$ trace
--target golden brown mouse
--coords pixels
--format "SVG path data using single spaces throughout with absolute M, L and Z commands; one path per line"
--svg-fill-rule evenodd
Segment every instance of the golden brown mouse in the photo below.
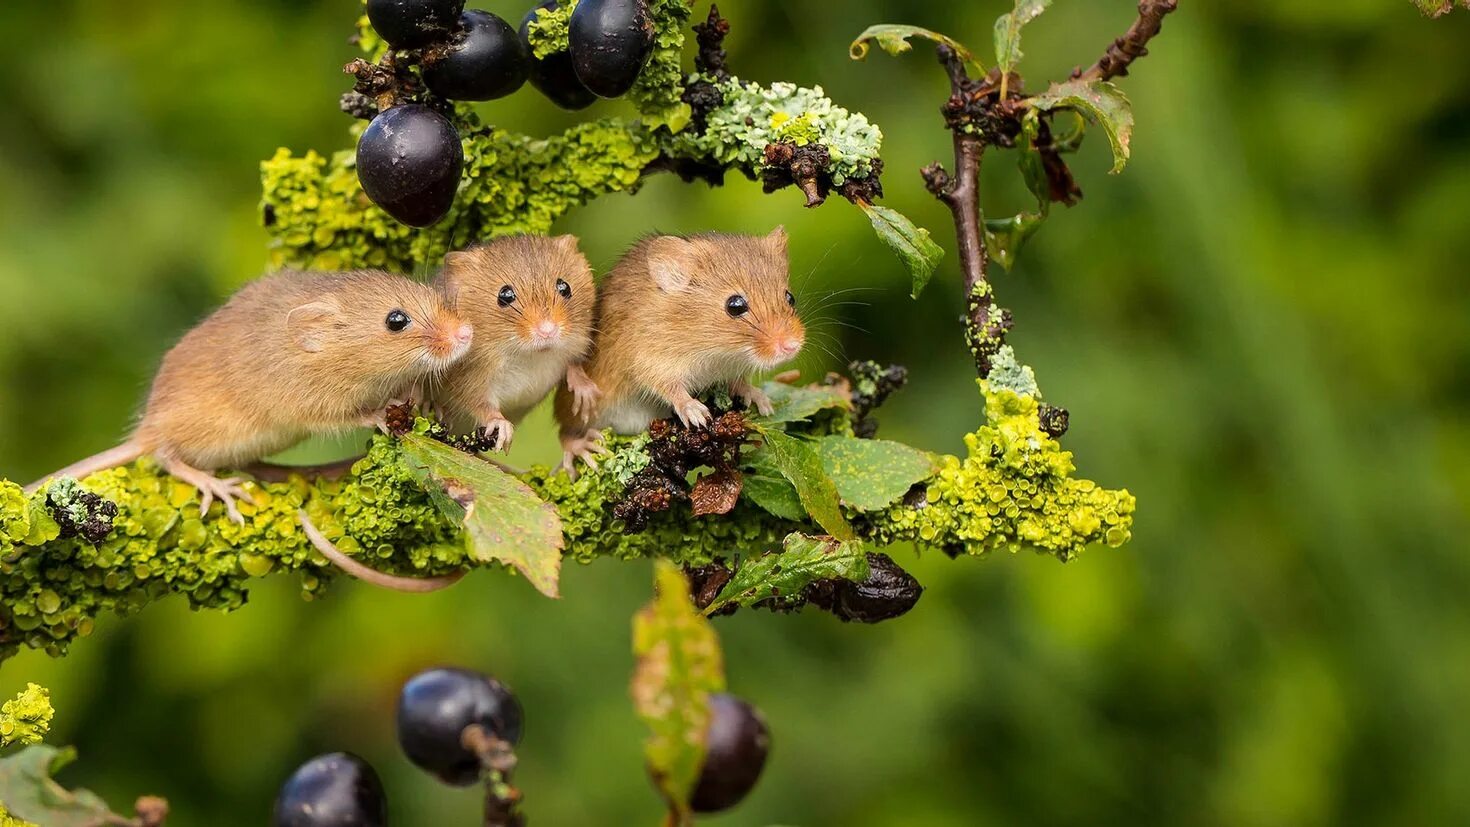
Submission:
M 559 392 L 555 406 L 568 470 L 578 458 L 594 466 L 602 428 L 625 434 L 642 432 L 653 420 L 675 414 L 688 428 L 708 425 L 712 414 L 693 394 L 720 384 L 762 414 L 770 412 L 770 400 L 748 381 L 754 371 L 773 368 L 797 355 L 805 342 L 805 331 L 790 290 L 786 232 L 779 227 L 766 237 L 707 233 L 686 237 L 660 236 L 643 239 L 625 255 L 599 287 L 596 322 L 598 333 L 586 371 L 602 397 L 579 405 L 573 393 Z
M 223 306 L 187 333 L 163 358 L 138 425 L 126 443 L 49 475 L 81 477 L 152 454 L 168 472 L 200 489 L 203 513 L 217 496 L 224 504 L 232 521 L 243 522 L 234 498 L 248 496 L 237 479 L 219 479 L 211 472 L 224 468 L 238 468 L 286 448 L 310 435 L 378 423 L 384 406 L 417 382 L 450 366 L 471 348 L 473 328 L 451 311 L 433 288 L 385 272 L 361 271 L 346 273 L 282 273 L 257 280 L 241 289 Z
M 499 239 L 446 255 L 445 266 L 434 282 L 452 308 L 475 327 L 476 335 L 468 354 L 444 374 L 439 387 L 428 395 L 450 423 L 481 425 L 496 438 L 497 450 L 508 450 L 516 423 L 565 379 L 569 392 L 585 406 L 595 400 L 597 392 L 580 366 L 591 346 L 596 292 L 589 263 L 579 250 L 576 237 L 514 236 Z

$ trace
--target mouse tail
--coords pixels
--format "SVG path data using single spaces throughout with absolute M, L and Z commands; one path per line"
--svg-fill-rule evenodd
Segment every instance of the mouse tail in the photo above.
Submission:
M 427 578 L 402 577 L 374 570 L 355 560 L 341 551 L 319 531 L 304 510 L 300 510 L 297 517 L 311 544 L 335 566 L 351 576 L 369 584 L 396 591 L 411 593 L 430 593 L 450 587 L 463 578 L 466 572 L 462 571 L 441 577 Z
M 91 474 L 121 466 L 138 459 L 147 452 L 137 440 L 130 440 L 121 445 L 94 455 L 54 472 L 31 484 L 24 489 L 25 494 L 30 495 L 47 482 L 58 477 L 71 477 L 78 480 Z

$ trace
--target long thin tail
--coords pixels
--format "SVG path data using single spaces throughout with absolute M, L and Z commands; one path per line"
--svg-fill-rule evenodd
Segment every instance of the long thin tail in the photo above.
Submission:
M 28 495 L 33 493 L 49 480 L 63 476 L 67 476 L 79 479 L 91 474 L 123 465 L 140 458 L 146 451 L 133 439 L 116 447 L 79 461 L 48 475 L 26 487 L 24 491 Z
M 447 588 L 458 582 L 467 573 L 463 570 L 443 577 L 427 578 L 399 577 L 372 569 L 346 555 L 318 530 L 305 511 L 300 509 L 298 516 L 301 525 L 309 540 L 318 551 L 342 571 L 364 582 L 387 589 L 409 593 L 429 593 Z

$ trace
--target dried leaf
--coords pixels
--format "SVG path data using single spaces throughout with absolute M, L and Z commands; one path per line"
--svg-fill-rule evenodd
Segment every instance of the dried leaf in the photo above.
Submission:
M 763 444 L 752 455 L 753 459 L 757 457 L 793 485 L 804 510 L 824 531 L 841 540 L 855 540 L 855 533 L 841 512 L 839 496 L 835 484 L 826 474 L 822 460 L 813 442 L 795 437 L 778 430 L 762 428 Z
M 843 503 L 862 511 L 876 511 L 887 507 L 902 498 L 914 485 L 927 479 L 937 472 L 938 466 L 931 454 L 896 442 L 834 435 L 822 438 L 819 447 L 825 471 L 835 484 Z
M 1052 0 L 1015 0 L 1012 12 L 1000 16 L 996 21 L 994 29 L 994 41 L 997 64 L 1002 75 L 1010 73 L 1023 56 L 1020 46 L 1020 33 L 1022 28 L 1041 14 L 1048 8 Z
M 1078 81 L 1054 84 L 1047 90 L 1030 99 L 1031 106 L 1041 111 L 1068 109 L 1080 112 L 1101 126 L 1108 136 L 1114 156 L 1113 173 L 1120 172 L 1129 160 L 1131 149 L 1131 138 L 1134 122 L 1130 101 L 1118 87 L 1107 81 Z
M 0 759 L 0 799 L 13 817 L 47 827 L 127 827 L 135 822 L 112 812 L 101 798 L 86 789 L 68 790 L 53 779 L 53 775 L 76 759 L 76 751 L 71 748 L 61 749 L 47 745 L 34 745 Z
M 728 514 L 737 504 L 743 485 L 743 475 L 735 468 L 725 468 L 704 476 L 697 480 L 691 491 L 692 512 L 694 516 L 721 515 Z
M 633 645 L 637 661 L 630 689 L 636 712 L 651 732 L 645 743 L 645 757 L 650 772 L 670 809 L 671 821 L 683 825 L 690 816 L 689 802 L 704 759 L 706 730 L 709 722 L 708 697 L 725 688 L 723 658 L 717 637 L 708 620 L 693 606 L 686 577 L 675 564 L 662 559 L 655 563 L 655 598 L 633 617 Z
M 922 293 L 944 255 L 944 250 L 932 239 L 929 230 L 918 227 L 902 214 L 889 208 L 870 204 L 862 205 L 879 237 L 895 252 L 911 271 L 913 282 L 911 294 L 915 299 Z
M 529 486 L 494 465 L 419 434 L 408 434 L 401 438 L 402 463 L 425 486 L 445 517 L 463 525 L 468 551 L 476 560 L 501 562 L 521 572 L 533 586 L 548 597 L 557 597 L 563 538 L 561 521 L 555 508 L 541 500 Z
M 870 570 L 869 561 L 861 542 L 842 542 L 829 537 L 813 537 L 793 533 L 784 539 L 784 552 L 774 552 L 740 561 L 731 578 L 705 610 L 708 616 L 732 604 L 749 607 L 768 599 L 797 594 L 814 582 L 839 579 L 861 582 L 868 577 Z
M 806 420 L 823 410 L 832 409 L 846 410 L 851 407 L 850 399 L 838 388 L 825 386 L 798 387 L 779 382 L 770 382 L 763 385 L 763 390 L 771 400 L 774 409 L 772 415 L 753 417 L 761 423 L 780 424 Z
M 918 37 L 949 46 L 959 58 L 970 65 L 977 75 L 983 75 L 986 71 L 984 66 L 966 46 L 945 35 L 918 27 L 899 24 L 880 24 L 868 27 L 850 46 L 850 57 L 855 60 L 865 60 L 870 50 L 870 43 L 875 41 L 888 54 L 896 56 L 910 51 L 913 47 L 907 40 L 912 37 Z

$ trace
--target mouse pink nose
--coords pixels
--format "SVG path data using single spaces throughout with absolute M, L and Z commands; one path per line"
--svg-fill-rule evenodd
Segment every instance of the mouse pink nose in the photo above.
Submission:
M 778 347 L 781 357 L 794 357 L 802 348 L 803 344 L 803 340 L 799 338 L 788 338 L 781 341 Z
M 459 326 L 454 335 L 455 341 L 459 344 L 467 345 L 473 340 L 473 329 L 471 325 L 466 323 Z
M 561 325 L 551 320 L 543 320 L 536 325 L 535 332 L 537 338 L 548 340 L 557 338 L 561 332 Z

